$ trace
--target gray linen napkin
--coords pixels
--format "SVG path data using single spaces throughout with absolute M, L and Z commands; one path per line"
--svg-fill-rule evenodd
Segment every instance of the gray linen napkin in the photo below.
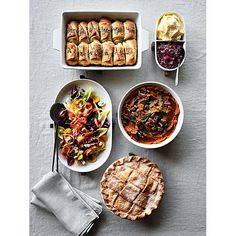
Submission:
M 90 230 L 93 225 L 95 220 L 99 218 L 99 216 L 102 211 L 102 207 L 99 201 L 91 197 L 77 189 L 71 186 L 65 178 L 60 174 L 56 172 L 51 172 L 42 177 L 43 178 L 33 187 L 32 191 L 34 195 L 31 201 L 31 203 L 40 207 L 48 211 L 53 213 L 66 229 L 76 236 L 81 236 L 85 234 Z

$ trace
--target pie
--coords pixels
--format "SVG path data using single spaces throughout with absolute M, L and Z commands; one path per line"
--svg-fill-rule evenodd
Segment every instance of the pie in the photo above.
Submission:
M 157 208 L 164 194 L 164 180 L 159 168 L 156 164 L 149 160 L 145 158 L 137 156 L 127 156 L 119 159 L 109 166 L 105 172 L 100 183 L 101 194 L 107 207 L 115 214 L 119 216 L 130 220 L 134 220 L 139 219 L 151 214 L 153 210 Z

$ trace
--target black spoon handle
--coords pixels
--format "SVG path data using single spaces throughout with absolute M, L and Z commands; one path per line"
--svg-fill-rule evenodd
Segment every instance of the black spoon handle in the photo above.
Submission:
M 53 172 L 54 170 L 54 165 L 55 159 L 55 155 L 57 147 L 57 143 L 58 133 L 58 124 L 55 123 L 55 137 L 54 144 L 53 155 L 52 170 Z M 57 162 L 57 172 L 58 170 L 58 160 Z M 57 152 L 57 159 L 58 157 L 58 150 Z
M 57 157 L 56 162 L 56 171 L 59 172 L 59 166 L 58 168 L 59 164 L 58 150 L 59 152 L 58 148 L 59 150 L 58 143 L 58 128 L 57 126 L 56 139 L 57 137 L 56 141 L 57 145 L 56 143 L 56 159 Z

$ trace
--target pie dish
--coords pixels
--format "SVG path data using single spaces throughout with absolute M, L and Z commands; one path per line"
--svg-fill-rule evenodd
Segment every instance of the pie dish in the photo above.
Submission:
M 104 174 L 100 183 L 100 188 L 101 194 L 107 207 L 115 214 L 123 218 L 130 220 L 134 220 L 143 218 L 147 215 L 150 215 L 154 209 L 158 207 L 163 197 L 164 193 L 164 180 L 159 168 L 156 164 L 149 160 L 145 158 L 137 156 L 126 156 L 116 161 L 108 167 Z

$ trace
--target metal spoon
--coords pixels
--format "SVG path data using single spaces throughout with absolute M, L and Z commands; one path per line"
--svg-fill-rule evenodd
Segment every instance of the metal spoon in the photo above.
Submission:
M 178 86 L 178 82 L 179 68 L 180 64 L 179 63 L 176 71 L 175 84 L 175 86 Z
M 52 171 L 54 171 L 55 154 L 56 152 L 57 160 L 56 170 L 58 173 L 58 147 L 57 143 L 58 133 L 58 125 L 64 122 L 67 116 L 67 112 L 65 106 L 61 103 L 57 103 L 53 104 L 50 110 L 50 116 L 53 121 L 54 121 L 55 129 L 55 138 L 54 143 L 53 156 Z

